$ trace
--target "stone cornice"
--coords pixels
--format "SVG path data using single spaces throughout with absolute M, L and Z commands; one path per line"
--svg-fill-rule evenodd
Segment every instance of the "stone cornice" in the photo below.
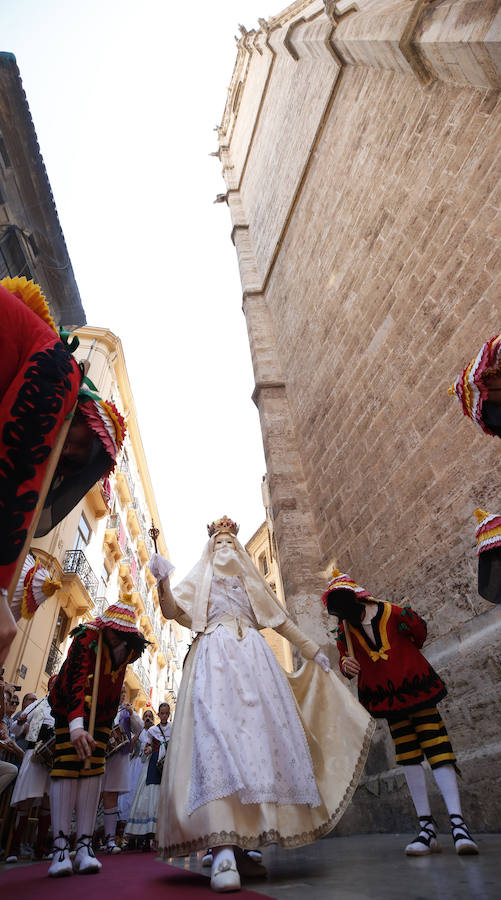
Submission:
M 251 398 L 255 405 L 259 407 L 259 397 L 262 391 L 267 390 L 277 390 L 281 395 L 285 393 L 286 385 L 284 381 L 258 381 L 255 385 Z

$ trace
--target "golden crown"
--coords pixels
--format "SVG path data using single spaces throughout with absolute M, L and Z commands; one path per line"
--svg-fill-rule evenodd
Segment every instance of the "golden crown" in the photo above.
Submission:
M 223 517 L 207 525 L 208 534 L 211 538 L 215 533 L 225 532 L 237 535 L 239 528 L 238 524 L 226 516 Z

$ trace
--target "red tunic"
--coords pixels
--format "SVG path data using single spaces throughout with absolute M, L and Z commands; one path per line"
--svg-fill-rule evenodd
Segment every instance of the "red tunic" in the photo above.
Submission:
M 374 642 L 370 639 L 362 626 L 349 625 L 355 656 L 361 667 L 358 677 L 358 693 L 360 702 L 374 717 L 391 719 L 393 715 L 406 711 L 413 711 L 435 704 L 448 693 L 444 683 L 420 651 L 428 634 L 426 624 L 409 606 L 404 608 L 385 602 L 378 601 L 378 612 L 372 620 Z M 337 644 L 340 656 L 339 664 L 343 675 L 342 660 L 348 653 L 343 623 L 337 630 Z
M 0 587 L 8 588 L 34 512 L 51 449 L 68 414 L 75 404 L 81 380 L 81 373 L 69 350 L 52 328 L 13 294 L 0 285 L 0 533 L 2 537 L 0 548 Z
M 50 690 L 50 703 L 58 726 L 63 721 L 68 724 L 76 718 L 82 717 L 86 726 L 89 718 L 92 689 L 96 658 L 99 629 L 92 625 L 80 626 L 75 634 L 66 659 Z M 121 665 L 115 667 L 107 642 L 103 638 L 103 645 L 100 671 L 96 720 L 96 726 L 111 726 L 119 704 L 120 693 L 125 675 L 126 666 L 140 656 L 132 650 Z

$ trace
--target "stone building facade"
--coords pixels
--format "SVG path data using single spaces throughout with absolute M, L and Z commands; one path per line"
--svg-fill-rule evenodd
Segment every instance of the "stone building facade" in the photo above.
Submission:
M 442 707 L 463 769 L 465 811 L 476 829 L 498 829 L 501 746 L 497 701 L 501 667 L 501 612 L 477 595 L 473 510 L 477 507 L 500 511 L 499 440 L 485 436 L 464 418 L 446 388 L 484 341 L 500 331 L 501 191 L 499 148 L 501 144 L 501 11 L 496 0 L 310 2 L 298 1 L 252 30 L 240 29 L 236 61 L 218 137 L 226 193 L 217 197 L 229 205 L 255 377 L 254 400 L 258 407 L 266 457 L 272 515 L 287 605 L 299 624 L 336 657 L 328 631 L 332 627 L 318 601 L 334 563 L 381 598 L 414 606 L 429 622 L 427 654 L 447 680 L 450 692 Z M 385 731 L 379 728 L 362 785 L 339 829 L 381 830 L 411 827 L 411 807 Z
M 51 188 L 16 60 L 12 53 L 0 52 L 0 278 L 22 276 L 33 280 L 41 286 L 56 324 L 71 327 L 83 325 L 86 319 Z

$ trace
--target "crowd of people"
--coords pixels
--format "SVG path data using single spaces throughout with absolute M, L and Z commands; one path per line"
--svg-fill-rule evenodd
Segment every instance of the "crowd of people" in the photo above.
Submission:
M 92 847 L 114 855 L 126 849 L 148 851 L 153 848 L 156 829 L 156 817 L 162 768 L 170 736 L 170 705 L 161 702 L 157 716 L 151 706 L 146 707 L 140 717 L 127 700 L 126 688 L 122 687 L 119 707 L 113 723 L 115 738 L 108 744 L 105 773 L 101 786 L 100 800 L 92 832 Z M 9 864 L 28 859 L 52 859 L 55 835 L 51 831 L 50 784 L 51 742 L 53 738 L 55 721 L 50 704 L 50 696 L 38 699 L 32 692 L 24 694 L 20 708 L 20 699 L 15 686 L 0 679 L 0 798 L 10 787 L 11 816 L 5 816 L 11 827 L 4 829 L 1 859 Z M 74 848 L 76 837 L 74 829 L 68 843 Z

